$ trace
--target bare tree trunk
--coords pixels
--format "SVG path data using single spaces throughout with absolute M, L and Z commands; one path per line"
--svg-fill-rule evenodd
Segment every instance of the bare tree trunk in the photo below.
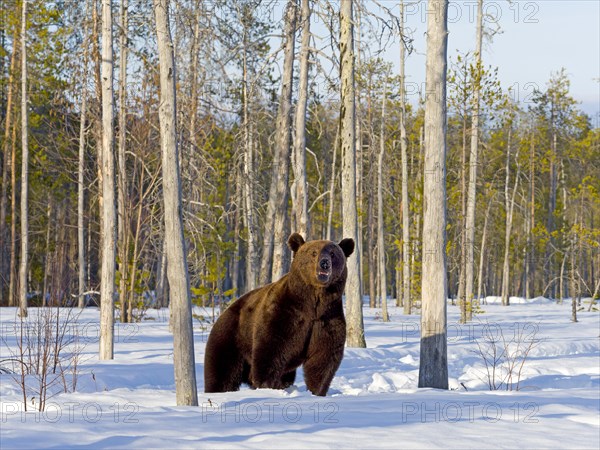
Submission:
M 161 137 L 164 205 L 165 217 L 165 237 L 168 263 L 167 268 L 170 290 L 174 337 L 174 365 L 177 405 L 198 406 L 195 366 L 191 300 L 181 207 L 181 186 L 177 138 L 175 82 L 175 65 L 171 35 L 168 17 L 168 0 L 154 0 L 154 6 L 160 70 L 160 99 L 159 114 Z
M 302 41 L 301 44 L 299 65 L 300 67 L 298 97 L 295 120 L 295 134 L 293 154 L 294 156 L 294 182 L 292 187 L 293 207 L 296 217 L 296 231 L 309 240 L 308 198 L 306 170 L 306 119 L 308 95 L 308 84 L 310 32 L 310 16 L 311 12 L 310 7 L 309 0 L 301 0 Z
M 48 280 L 53 263 L 53 252 L 51 249 L 51 241 L 53 236 L 52 232 L 53 212 L 53 197 L 48 194 L 47 221 L 48 221 L 46 233 L 46 242 L 43 285 L 42 292 L 42 306 L 47 306 L 47 299 L 49 291 L 48 284 Z
M 476 298 L 477 302 L 481 302 L 482 291 L 483 271 L 483 267 L 485 256 L 486 243 L 487 235 L 487 229 L 490 210 L 492 203 L 491 198 L 489 204 L 486 210 L 486 214 L 484 220 L 484 224 L 482 234 L 482 239 L 481 243 L 479 263 L 478 274 L 478 279 L 477 296 Z
M 12 147 L 11 154 L 11 225 L 10 248 L 10 261 L 9 268 L 10 272 L 9 283 L 9 295 L 8 302 L 9 306 L 16 306 L 16 289 L 17 285 L 16 258 L 16 224 L 17 220 L 16 207 L 16 201 L 17 181 L 16 176 L 17 166 L 16 151 L 17 127 L 15 123 L 12 130 L 11 143 Z
M 340 7 L 340 52 L 341 86 L 341 127 L 342 171 L 342 194 L 343 234 L 345 238 L 351 238 L 358 243 L 359 239 L 356 187 L 355 95 L 354 64 L 353 19 L 352 20 L 353 0 L 342 0 Z M 348 347 L 367 347 L 364 334 L 360 264 L 360 251 L 356 251 L 347 259 L 348 275 L 346 289 L 347 343 Z
M 101 158 L 102 188 L 101 246 L 102 250 L 101 277 L 100 359 L 105 360 L 113 359 L 114 351 L 114 303 L 115 279 L 116 226 L 115 187 L 114 134 L 113 124 L 114 114 L 113 79 L 112 9 L 112 0 L 102 0 L 102 51 L 101 72 L 102 94 L 102 154 Z
M 362 95 L 361 86 L 355 84 L 355 136 L 356 144 L 355 148 L 357 208 L 362 208 L 364 204 L 363 166 L 364 158 L 363 130 L 362 129 Z M 354 65 L 360 68 L 362 65 L 361 61 L 362 55 L 361 42 L 362 44 L 362 20 L 361 9 L 359 6 L 356 15 L 356 20 L 353 16 L 353 35 L 354 39 L 353 46 L 356 49 Z M 364 255 L 363 216 L 357 212 L 358 241 L 356 243 L 355 253 L 360 254 L 358 270 L 360 275 L 364 274 Z M 373 155 L 370 141 L 369 150 L 369 158 Z M 374 253 L 368 253 L 372 258 L 372 262 L 376 260 Z M 372 269 L 371 260 L 369 260 L 369 273 Z M 361 297 L 364 291 L 362 281 L 361 283 Z M 370 188 L 370 195 L 372 199 L 373 190 Z M 357 72 L 354 68 L 352 72 Z M 371 298 L 375 299 L 375 295 Z
M 287 236 L 289 232 L 288 203 L 289 166 L 292 147 L 291 143 L 292 131 L 292 104 L 293 72 L 295 37 L 297 14 L 296 0 L 290 0 L 286 8 L 285 39 L 285 50 L 281 96 L 278 110 L 276 138 L 276 152 L 279 156 L 279 164 L 277 168 L 277 176 L 272 180 L 271 184 L 275 183 L 275 188 L 273 201 L 274 211 L 273 244 L 273 259 L 271 280 L 279 280 L 289 269 L 290 254 L 287 250 Z
M 88 75 L 88 63 L 89 41 L 87 20 L 89 15 L 90 1 L 88 0 L 86 12 L 86 23 L 84 32 L 83 67 L 81 96 L 80 117 L 79 142 L 78 153 L 78 182 L 77 211 L 78 223 L 77 227 L 78 235 L 78 307 L 83 308 L 87 302 L 84 293 L 86 290 L 86 270 L 85 225 L 84 219 L 85 211 L 85 184 L 84 180 L 85 166 L 86 131 L 87 111 L 87 92 L 86 83 Z
M 505 230 L 505 242 L 503 266 L 502 286 L 501 297 L 503 306 L 510 306 L 509 296 L 510 258 L 510 239 L 512 227 L 515 197 L 519 181 L 519 167 L 517 161 L 517 170 L 515 178 L 515 182 L 511 198 L 509 199 L 510 160 L 512 132 L 512 122 L 508 131 L 506 168 L 505 191 L 505 209 L 506 213 Z M 518 158 L 518 151 L 515 160 L 516 162 Z
M 482 65 L 481 61 L 482 57 L 483 13 L 483 0 L 478 0 L 477 32 L 476 41 L 476 74 L 473 98 L 473 108 L 471 134 L 469 166 L 469 183 L 467 199 L 467 209 L 465 229 L 466 233 L 465 302 L 464 321 L 468 321 L 472 320 L 472 306 L 474 279 L 474 251 L 475 229 L 476 195 L 479 135 L 480 96 Z
M 400 135 L 402 178 L 401 184 L 402 220 L 402 288 L 403 310 L 404 314 L 411 314 L 411 306 L 412 302 L 410 290 L 410 230 L 409 226 L 410 220 L 409 212 L 408 183 L 407 141 L 406 128 L 405 73 L 405 67 L 406 51 L 404 43 L 401 38 L 400 47 Z M 400 16 L 401 36 L 404 32 L 404 2 L 402 1 L 400 7 Z
M 167 263 L 166 244 L 164 240 L 163 241 L 159 258 L 159 264 L 157 277 L 156 292 L 156 302 L 158 307 L 160 308 L 168 306 L 166 284 Z
M 535 146 L 532 136 L 532 141 L 530 153 L 530 201 L 528 210 L 530 231 L 528 235 L 528 247 L 529 251 L 528 266 L 531 269 L 528 275 L 531 279 L 531 297 L 535 296 L 535 288 L 536 268 L 534 263 L 535 257 L 535 248 L 533 236 L 533 231 L 535 228 Z
M 253 290 L 256 286 L 256 277 L 255 273 L 257 265 L 257 236 L 254 212 L 254 203 L 253 182 L 254 178 L 253 161 L 253 141 L 252 130 L 250 122 L 249 101 L 249 79 L 247 61 L 248 53 L 247 32 L 244 30 L 243 65 L 243 82 L 242 91 L 243 113 L 244 147 L 243 188 L 244 204 L 244 219 L 248 237 L 246 267 L 246 292 Z M 263 265 L 273 249 L 266 255 L 263 254 Z M 261 278 L 263 274 L 263 267 L 261 264 Z M 270 269 L 270 263 L 269 261 L 268 270 Z
M 556 298 L 556 285 L 553 279 L 555 275 L 554 270 L 555 270 L 554 263 L 555 259 L 554 252 L 554 239 L 553 234 L 555 230 L 555 214 L 557 199 L 557 171 L 556 167 L 557 151 L 557 136 L 555 128 L 554 106 L 553 104 L 551 115 L 552 138 L 550 159 L 549 159 L 550 191 L 547 216 L 547 230 L 549 237 L 546 247 L 544 262 L 545 272 L 545 284 L 550 287 L 549 294 L 551 298 Z
M 335 202 L 335 190 L 336 168 L 336 159 L 338 151 L 338 147 L 340 146 L 340 125 L 338 122 L 334 144 L 333 153 L 332 163 L 331 168 L 331 174 L 329 190 L 329 196 L 328 213 L 327 226 L 326 239 L 331 241 L 332 237 L 332 225 L 333 213 Z
M 120 51 L 119 74 L 119 105 L 118 150 L 118 234 L 120 283 L 119 288 L 119 295 L 121 314 L 121 323 L 131 322 L 131 318 L 128 314 L 126 306 L 128 297 L 127 284 L 129 276 L 129 238 L 130 234 L 129 213 L 126 203 L 128 193 L 126 165 L 126 134 L 127 124 L 126 111 L 127 77 L 128 47 L 127 39 L 128 29 L 128 0 L 120 0 L 120 16 L 119 45 Z
M 576 247 L 575 242 L 576 236 L 573 234 L 570 239 L 570 243 L 568 251 L 570 254 L 570 274 L 569 279 L 570 283 L 571 307 L 571 322 L 578 322 L 577 315 L 577 304 L 578 294 L 579 290 L 577 285 L 576 274 L 577 270 L 575 262 L 575 249 Z M 562 273 L 561 275 L 561 283 L 562 281 Z
M 11 127 L 17 127 L 12 123 L 13 113 L 13 101 L 15 90 L 15 75 L 17 60 L 18 36 L 19 27 L 15 26 L 13 41 L 13 51 L 11 57 L 8 78 L 8 87 L 4 135 L 3 150 L 2 185 L 1 189 L 0 210 L 0 304 L 3 304 L 4 292 L 4 288 L 7 281 L 5 277 L 6 271 L 6 266 L 10 267 L 14 264 L 14 260 L 9 261 L 5 261 L 5 257 L 8 239 L 6 227 L 6 217 L 8 198 L 8 189 L 9 179 L 8 175 L 10 164 L 9 156 L 14 150 L 14 141 L 10 152 L 11 134 Z M 12 304 L 10 296 L 7 303 Z
M 21 31 L 21 125 L 22 151 L 21 188 L 21 228 L 20 232 L 21 236 L 21 247 L 19 271 L 19 317 L 27 317 L 27 278 L 29 250 L 28 197 L 29 154 L 28 139 L 28 104 L 27 81 L 27 8 L 28 0 L 23 0 L 22 6 Z
M 448 390 L 447 339 L 447 306 L 446 221 L 446 85 L 447 59 L 447 16 L 448 0 L 428 0 L 426 76 L 424 196 L 423 245 L 421 340 L 420 352 L 419 387 L 431 387 Z
M 380 149 L 378 157 L 377 201 L 378 205 L 378 228 L 377 232 L 378 240 L 378 267 L 380 287 L 380 294 L 382 310 L 382 320 L 389 323 L 389 316 L 387 306 L 387 283 L 385 259 L 384 221 L 383 210 L 383 168 L 385 152 L 385 130 L 386 108 L 386 95 L 387 83 L 384 82 L 382 97 L 382 112 L 380 130 Z

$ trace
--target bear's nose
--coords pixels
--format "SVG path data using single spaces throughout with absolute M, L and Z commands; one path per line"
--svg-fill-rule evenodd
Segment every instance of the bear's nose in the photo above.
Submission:
M 320 261 L 320 265 L 321 269 L 326 270 L 328 270 L 330 267 L 330 263 L 328 259 L 324 259 Z

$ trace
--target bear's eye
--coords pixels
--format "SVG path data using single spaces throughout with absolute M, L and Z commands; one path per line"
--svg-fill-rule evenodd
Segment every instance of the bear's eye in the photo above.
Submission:
M 333 259 L 335 257 L 335 253 L 332 251 L 331 251 L 330 255 Z
M 313 251 L 312 254 L 313 257 L 316 257 L 317 256 L 317 252 L 315 251 Z

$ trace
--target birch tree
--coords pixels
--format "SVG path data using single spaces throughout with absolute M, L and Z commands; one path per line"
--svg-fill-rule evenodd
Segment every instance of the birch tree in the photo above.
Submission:
M 502 279 L 501 301 L 503 306 L 509 306 L 509 290 L 510 268 L 510 244 L 514 213 L 515 197 L 518 187 L 520 175 L 520 171 L 518 159 L 518 150 L 515 156 L 517 167 L 512 195 L 509 194 L 510 190 L 509 184 L 510 180 L 510 166 L 512 139 L 513 115 L 511 110 L 511 116 L 508 120 L 508 129 L 506 149 L 506 166 L 504 198 L 505 202 L 505 229 L 504 252 Z
M 410 314 L 411 310 L 412 302 L 410 290 L 410 257 L 409 253 L 410 243 L 410 238 L 408 192 L 408 170 L 407 153 L 406 114 L 405 85 L 405 69 L 406 51 L 404 39 L 404 2 L 402 1 L 400 5 L 400 25 L 401 29 L 400 54 L 400 137 L 402 177 L 401 186 L 401 192 L 402 238 L 402 288 L 403 310 L 404 314 Z
M 113 127 L 114 113 L 113 78 L 112 9 L 112 0 L 102 0 L 102 41 L 101 66 L 102 118 L 102 151 L 100 168 L 102 189 L 101 242 L 102 255 L 101 268 L 101 282 L 100 293 L 101 297 L 100 338 L 100 360 L 113 360 L 115 270 L 116 236 L 115 178 L 114 143 L 114 131 Z
M 14 152 L 14 140 L 11 140 L 11 129 L 16 129 L 12 122 L 14 114 L 16 122 L 16 110 L 13 106 L 16 89 L 15 88 L 15 76 L 17 64 L 17 52 L 19 31 L 19 27 L 15 25 L 13 39 L 13 50 L 8 71 L 8 90 L 6 100 L 6 110 L 2 151 L 3 151 L 2 183 L 0 205 L 0 271 L 3 275 L 0 278 L 0 303 L 3 303 L 6 279 L 4 274 L 7 274 L 6 267 L 12 266 L 13 262 L 5 260 L 5 256 L 8 239 L 6 225 L 6 218 L 8 198 L 8 190 L 9 178 L 8 173 L 11 166 L 12 153 Z M 13 299 L 9 295 L 8 304 L 12 305 Z M 10 267 L 10 273 L 14 272 Z
M 447 304 L 446 227 L 446 83 L 447 61 L 447 0 L 429 0 L 427 8 L 427 44 L 426 69 L 424 185 L 423 250 L 422 275 L 422 300 L 419 387 L 431 387 L 448 390 L 447 341 L 447 319 L 446 314 Z
M 175 89 L 176 70 L 168 14 L 168 0 L 154 0 L 154 7 L 160 71 L 160 103 L 159 110 L 163 179 L 163 191 L 165 218 L 165 239 L 167 258 L 167 276 L 169 282 L 174 343 L 174 365 L 177 405 L 198 406 L 196 381 L 191 300 L 183 227 L 181 204 L 181 186 L 179 162 L 179 152 L 177 142 L 177 117 Z
M 467 206 L 465 224 L 465 241 L 462 245 L 466 245 L 465 274 L 465 284 L 464 299 L 461 299 L 461 322 L 464 323 L 472 319 L 472 306 L 474 279 L 474 250 L 476 194 L 477 177 L 479 134 L 480 97 L 482 66 L 481 60 L 482 46 L 483 22 L 483 0 L 478 0 L 475 64 L 476 72 L 474 87 L 470 149 L 469 168 L 469 182 L 467 196 Z
M 126 166 L 126 131 L 127 127 L 126 116 L 127 74 L 128 51 L 127 44 L 128 16 L 128 0 L 120 0 L 120 19 L 119 42 L 120 57 L 119 66 L 119 89 L 118 140 L 117 156 L 118 166 L 118 227 L 117 231 L 119 250 L 119 269 L 120 275 L 119 298 L 121 310 L 121 322 L 128 322 L 132 319 L 127 313 L 127 283 L 129 275 L 129 212 L 126 207 L 126 201 L 128 194 Z
M 278 162 L 274 168 L 270 191 L 269 206 L 272 206 L 274 221 L 272 229 L 273 251 L 273 258 L 271 280 L 277 280 L 287 272 L 287 260 L 285 252 L 287 251 L 286 235 L 288 220 L 288 191 L 290 158 L 291 154 L 292 106 L 293 71 L 295 39 L 297 12 L 296 0 L 290 0 L 287 5 L 285 15 L 285 50 L 280 101 L 277 118 L 275 151 L 278 156 Z M 265 229 L 265 239 L 272 234 Z M 268 207 L 267 216 L 270 216 Z
M 86 23 L 84 32 L 83 57 L 83 63 L 80 112 L 79 142 L 78 151 L 78 183 L 77 206 L 78 254 L 78 308 L 84 308 L 86 299 L 84 295 L 86 283 L 86 260 L 85 225 L 84 221 L 85 207 L 85 186 L 84 182 L 85 162 L 86 135 L 87 107 L 87 95 L 88 59 L 89 48 L 88 25 L 87 19 L 88 19 L 91 0 L 88 0 L 86 6 Z
M 29 174 L 28 117 L 27 72 L 27 10 L 28 0 L 23 0 L 22 4 L 21 33 L 21 128 L 22 150 L 21 193 L 21 228 L 20 232 L 21 236 L 21 249 L 19 271 L 19 316 L 23 318 L 27 316 L 27 279 L 29 248 L 28 198 L 29 192 L 29 182 L 28 178 Z
M 342 198 L 343 232 L 344 238 L 351 238 L 359 242 L 357 207 L 356 184 L 355 91 L 353 19 L 353 0 L 341 0 L 340 9 L 340 67 L 341 89 L 341 128 L 340 132 L 342 157 Z M 356 251 L 347 259 L 348 275 L 346 286 L 346 303 L 347 343 L 348 347 L 366 347 L 363 322 L 360 262 L 360 251 Z
M 378 262 L 379 283 L 382 312 L 382 320 L 389 323 L 389 316 L 387 306 L 387 283 L 385 259 L 384 220 L 383 207 L 383 168 L 385 153 L 385 130 L 386 108 L 386 89 L 387 87 L 385 78 L 388 75 L 385 72 L 382 93 L 382 110 L 380 128 L 380 148 L 378 157 L 377 188 L 377 201 L 378 209 L 377 216 L 378 218 L 377 223 L 378 227 L 377 232 Z
M 295 213 L 295 230 L 307 239 L 309 238 L 308 199 L 306 169 L 306 118 L 308 95 L 308 83 L 310 32 L 310 19 L 311 13 L 309 0 L 301 0 L 301 19 L 302 35 L 299 66 L 300 70 L 297 102 L 295 120 L 295 134 L 293 150 L 293 159 L 294 181 L 292 188 L 293 209 Z

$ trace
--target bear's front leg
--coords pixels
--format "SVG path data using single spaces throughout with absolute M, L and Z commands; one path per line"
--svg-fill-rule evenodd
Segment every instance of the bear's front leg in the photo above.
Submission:
M 281 354 L 283 350 L 282 346 L 270 345 L 255 345 L 253 352 L 251 366 L 249 376 L 249 381 L 254 388 L 260 388 L 283 389 L 289 386 L 284 385 L 285 373 L 284 375 L 285 362 Z
M 316 322 L 314 326 L 309 347 L 307 358 L 303 365 L 304 375 L 307 388 L 315 395 L 322 396 L 326 395 L 332 380 L 342 360 L 343 356 L 346 333 L 345 330 L 345 321 L 343 316 L 334 318 L 330 320 Z

